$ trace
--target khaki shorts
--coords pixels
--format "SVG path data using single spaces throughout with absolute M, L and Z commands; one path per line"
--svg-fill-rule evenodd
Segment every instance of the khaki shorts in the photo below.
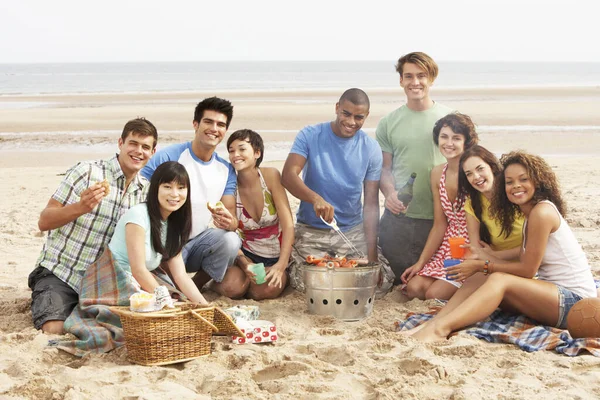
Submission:
M 353 256 L 352 251 L 346 242 L 333 230 L 316 228 L 298 222 L 295 227 L 295 243 L 292 250 L 291 259 L 288 269 L 290 276 L 290 285 L 301 292 L 305 291 L 302 266 L 305 262 L 307 256 L 312 255 L 320 257 L 329 252 L 333 252 L 338 255 L 349 256 Z M 379 262 L 382 266 L 383 278 L 376 292 L 376 297 L 381 297 L 391 289 L 395 277 L 385 257 L 378 251 Z M 363 224 L 360 224 L 343 233 L 356 248 L 366 254 L 367 250 L 366 240 L 364 232 Z

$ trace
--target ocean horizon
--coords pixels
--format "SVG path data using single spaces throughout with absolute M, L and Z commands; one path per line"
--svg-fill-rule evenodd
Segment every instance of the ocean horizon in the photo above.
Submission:
M 69 153 L 86 152 L 94 152 L 107 154 L 118 151 L 116 144 L 117 139 L 122 132 L 119 130 L 88 130 L 84 131 L 25 132 L 0 132 L 0 152 L 28 151 L 37 152 L 65 152 Z M 576 132 L 586 135 L 600 135 L 600 125 L 595 126 L 583 125 L 568 126 L 518 125 L 499 126 L 493 125 L 477 125 L 477 131 L 482 135 L 503 133 L 516 134 L 524 133 L 546 135 L 544 134 L 565 135 L 566 139 L 570 133 Z M 294 142 L 287 138 L 289 134 L 295 135 L 299 130 L 272 129 L 266 130 L 257 129 L 258 133 L 280 133 L 283 139 L 266 141 L 264 158 L 264 162 L 285 161 Z M 63 141 L 67 136 L 75 139 L 70 143 L 65 141 L 49 145 L 48 139 L 61 135 Z M 219 155 L 226 158 L 227 154 L 226 144 L 223 142 L 218 145 L 216 150 Z M 191 130 L 168 130 L 161 130 L 161 134 L 175 134 L 190 133 Z M 556 152 L 542 155 L 546 156 L 571 156 L 576 154 Z M 376 128 L 364 128 L 365 132 L 374 137 Z M 157 149 L 170 145 L 170 143 L 159 143 Z M 28 138 L 42 139 L 40 140 L 25 140 Z
M 187 92 L 206 91 L 233 92 L 238 91 L 336 90 L 359 86 L 364 89 L 397 89 L 399 76 L 395 70 L 395 60 L 382 61 L 283 61 L 187 62 L 109 63 L 50 63 L 28 64 L 0 64 L 0 96 L 117 93 Z M 435 83 L 436 87 L 444 88 L 521 87 L 600 86 L 600 63 L 566 62 L 443 62 L 439 63 L 440 73 Z

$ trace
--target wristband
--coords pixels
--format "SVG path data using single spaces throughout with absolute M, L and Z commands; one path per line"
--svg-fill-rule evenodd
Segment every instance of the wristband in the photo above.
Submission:
M 489 272 L 490 264 L 490 260 L 486 260 L 483 267 L 483 271 L 484 275 L 488 275 L 490 271 Z

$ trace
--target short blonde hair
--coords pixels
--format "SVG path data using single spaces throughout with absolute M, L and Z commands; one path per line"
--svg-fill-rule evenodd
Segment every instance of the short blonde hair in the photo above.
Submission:
M 402 78 L 404 64 L 411 63 L 416 65 L 424 70 L 428 73 L 429 79 L 433 82 L 437 78 L 439 70 L 437 63 L 428 55 L 422 52 L 411 52 L 400 57 L 396 65 L 396 70 Z

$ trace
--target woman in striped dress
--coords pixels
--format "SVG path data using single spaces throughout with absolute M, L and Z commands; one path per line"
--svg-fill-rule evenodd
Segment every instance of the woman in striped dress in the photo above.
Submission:
M 458 113 L 451 113 L 437 121 L 433 130 L 433 139 L 443 156 L 447 159 L 447 163 L 434 167 L 431 172 L 431 181 L 434 200 L 434 223 L 429 235 L 425 246 L 418 261 L 402 274 L 401 279 L 405 286 L 405 292 L 409 298 L 430 299 L 435 298 L 448 300 L 455 292 L 462 283 L 446 279 L 446 274 L 444 268 L 444 260 L 451 258 L 448 238 L 457 236 L 464 237 L 468 243 L 468 236 L 464 206 L 465 197 L 459 193 L 458 188 L 459 160 L 463 152 L 478 143 L 478 136 L 470 116 Z

